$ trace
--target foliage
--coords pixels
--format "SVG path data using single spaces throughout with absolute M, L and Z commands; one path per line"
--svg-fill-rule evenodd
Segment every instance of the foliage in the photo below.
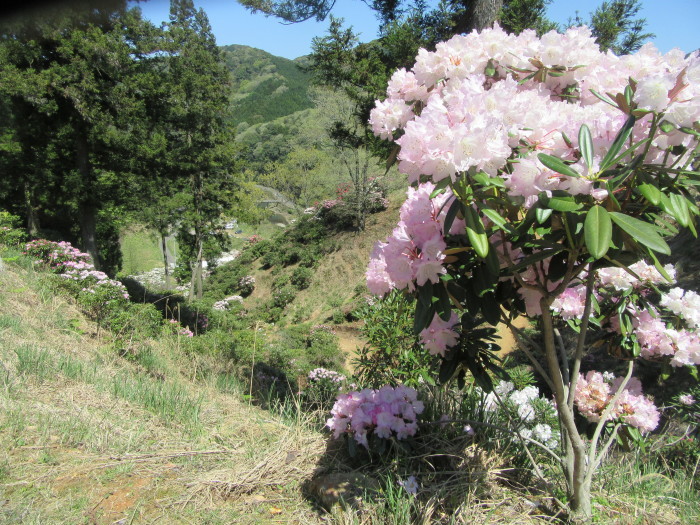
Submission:
M 129 295 L 121 282 L 112 280 L 105 273 L 95 269 L 88 254 L 81 252 L 66 242 L 56 242 L 39 239 L 26 244 L 25 254 L 34 258 L 52 272 L 60 277 L 62 286 L 74 295 L 86 314 L 99 322 L 103 322 L 112 313 L 121 309 L 128 303 Z
M 656 35 L 643 32 L 647 21 L 642 18 L 635 18 L 642 7 L 639 0 L 614 0 L 603 2 L 591 15 L 588 23 L 599 46 L 604 51 L 609 49 L 620 56 L 637 51 L 646 41 Z M 584 21 L 576 14 L 575 25 L 584 25 Z
M 26 233 L 19 227 L 20 221 L 19 217 L 8 212 L 0 210 L 0 243 L 9 246 L 17 246 L 26 241 Z
M 67 239 L 77 240 L 92 257 L 97 267 L 113 273 L 119 261 L 110 257 L 119 252 L 113 242 L 115 229 L 113 208 L 122 206 L 130 195 L 125 189 L 132 177 L 131 160 L 143 153 L 132 145 L 150 143 L 137 138 L 144 127 L 134 125 L 143 102 L 143 91 L 137 88 L 144 61 L 140 60 L 150 49 L 153 26 L 141 19 L 138 10 L 126 9 L 126 2 L 115 0 L 94 8 L 84 3 L 50 8 L 34 13 L 33 18 L 11 17 L 4 21 L 0 30 L 2 51 L 0 65 L 2 79 L 0 104 L 7 119 L 3 121 L 3 136 L 8 138 L 13 167 L 11 184 L 0 191 L 0 199 L 26 216 L 29 233 L 37 237 L 42 220 Z
M 365 304 L 359 308 L 356 314 L 363 322 L 362 333 L 368 342 L 364 347 L 358 350 L 358 357 L 354 365 L 356 377 L 361 385 L 377 389 L 382 385 L 398 386 L 402 384 L 416 388 L 421 383 L 435 384 L 433 377 L 437 369 L 438 360 L 421 345 L 418 337 L 414 334 L 413 325 L 414 301 L 403 294 L 391 291 L 386 297 L 379 299 L 369 298 Z
M 301 68 L 299 62 L 275 56 L 261 50 L 239 45 L 221 46 L 222 60 L 232 74 L 232 86 L 233 96 L 230 121 L 235 127 L 244 122 L 250 125 L 267 122 L 310 108 L 312 105 L 307 93 L 309 84 L 308 73 Z

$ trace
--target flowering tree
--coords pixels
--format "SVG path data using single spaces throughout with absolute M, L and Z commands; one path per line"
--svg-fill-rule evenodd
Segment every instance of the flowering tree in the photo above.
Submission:
M 694 217 L 699 213 L 688 189 L 699 182 L 700 172 L 693 171 L 700 135 L 700 54 L 686 56 L 676 49 L 663 56 L 650 44 L 629 57 L 601 53 L 585 26 L 538 37 L 532 31 L 510 36 L 497 27 L 440 43 L 434 53 L 421 49 L 412 71 L 398 70 L 389 81 L 386 100 L 377 103 L 370 120 L 375 133 L 399 145 L 399 169 L 408 175 L 411 185 L 396 228 L 385 241 L 376 243 L 367 272 L 368 288 L 380 296 L 396 288 L 417 295 L 414 327 L 429 351 L 442 357 L 440 380 L 463 379 L 469 370 L 483 389 L 494 388 L 489 373 L 502 374 L 495 357 L 494 325 L 502 321 L 514 331 L 535 368 L 552 391 L 560 423 L 561 463 L 572 513 L 586 520 L 591 516 L 590 489 L 592 477 L 620 431 L 632 438 L 657 427 L 659 413 L 632 376 L 635 358 L 654 359 L 675 367 L 700 365 L 698 295 L 672 286 L 674 268 L 660 265 L 656 254 L 671 254 L 665 238 L 683 227 L 695 234 Z M 595 330 L 613 354 L 627 361 L 624 378 L 601 372 L 580 373 L 581 361 L 591 347 L 589 335 Z M 513 318 L 523 314 L 541 320 L 541 346 L 512 325 Z M 572 348 L 566 348 L 557 328 L 565 322 L 579 333 Z M 576 413 L 598 424 L 590 440 L 577 429 Z M 547 357 L 544 365 L 535 358 L 538 350 Z

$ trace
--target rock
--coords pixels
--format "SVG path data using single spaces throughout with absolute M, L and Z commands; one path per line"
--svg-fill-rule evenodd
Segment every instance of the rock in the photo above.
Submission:
M 343 506 L 358 507 L 367 493 L 379 491 L 380 487 L 377 481 L 358 472 L 352 473 L 332 473 L 319 476 L 311 480 L 308 485 L 308 491 L 326 510 L 330 511 L 334 505 L 340 504 Z

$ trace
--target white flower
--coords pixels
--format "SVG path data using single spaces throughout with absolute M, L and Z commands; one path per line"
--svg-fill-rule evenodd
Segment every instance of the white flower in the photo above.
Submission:
M 404 481 L 398 481 L 399 485 L 403 487 L 408 494 L 414 495 L 418 492 L 419 485 L 415 477 L 416 476 L 410 476 Z

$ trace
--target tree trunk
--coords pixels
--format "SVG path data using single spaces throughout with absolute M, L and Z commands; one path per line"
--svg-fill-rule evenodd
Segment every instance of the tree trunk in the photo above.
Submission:
M 503 5 L 503 0 L 476 0 L 474 3 L 474 7 L 472 13 L 471 28 L 480 31 L 485 28 L 490 27 L 497 18 L 497 16 Z
M 164 265 L 165 283 L 166 289 L 170 289 L 171 283 L 169 266 L 167 244 L 166 240 L 167 238 L 167 233 L 162 232 L 160 233 L 161 239 L 161 245 Z
M 102 267 L 97 244 L 97 238 L 96 231 L 98 206 L 97 206 L 94 193 L 94 179 L 89 160 L 89 149 L 87 136 L 83 131 L 79 131 L 76 140 L 76 160 L 78 172 L 80 174 L 82 186 L 79 199 L 78 209 L 82 243 L 83 250 L 87 252 L 92 258 L 94 266 L 98 269 Z
M 36 205 L 36 201 L 34 197 L 34 193 L 28 181 L 24 182 L 25 205 L 27 220 L 27 231 L 30 237 L 34 238 L 38 236 L 40 227 L 38 212 Z
M 472 2 L 468 2 L 468 7 L 465 7 L 464 14 L 455 20 L 455 26 L 454 31 L 459 34 L 463 33 L 467 33 L 473 30 L 480 31 L 485 28 L 490 27 L 497 18 L 498 14 L 501 9 L 503 4 L 503 0 L 475 0 Z

